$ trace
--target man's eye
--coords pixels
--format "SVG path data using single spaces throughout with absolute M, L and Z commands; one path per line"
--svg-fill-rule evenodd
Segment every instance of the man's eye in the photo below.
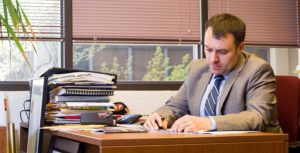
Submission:
M 223 55 L 224 55 L 228 52 L 224 51 L 220 51 L 219 53 Z
M 214 50 L 210 49 L 206 49 L 207 52 L 212 52 Z

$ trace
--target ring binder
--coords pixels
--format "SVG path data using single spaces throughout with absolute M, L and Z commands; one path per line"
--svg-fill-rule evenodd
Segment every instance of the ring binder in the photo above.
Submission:
M 110 89 L 96 88 L 89 88 L 89 86 L 81 87 L 74 88 L 74 87 L 63 86 L 59 86 L 54 89 L 50 91 L 50 96 L 57 96 L 55 95 L 61 96 L 65 95 L 68 96 L 72 95 L 76 96 L 77 95 L 94 96 L 112 96 L 114 94 L 114 90 Z

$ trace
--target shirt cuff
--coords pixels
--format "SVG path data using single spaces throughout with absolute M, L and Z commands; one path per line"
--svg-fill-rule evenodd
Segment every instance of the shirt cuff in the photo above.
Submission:
M 211 123 L 210 131 L 213 131 L 217 130 L 217 126 L 216 122 L 214 118 L 210 116 L 207 117 L 210 119 Z

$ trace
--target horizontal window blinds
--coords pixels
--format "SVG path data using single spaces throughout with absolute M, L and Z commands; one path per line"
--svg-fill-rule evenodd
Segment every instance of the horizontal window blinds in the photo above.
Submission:
M 298 30 L 297 11 L 297 0 L 254 0 L 250 1 L 238 0 L 208 0 L 208 16 L 210 17 L 213 15 L 224 12 L 230 13 L 238 16 L 246 22 L 247 29 L 246 33 L 246 43 L 256 45 L 286 46 L 299 46 L 298 40 L 299 36 Z
M 22 8 L 26 14 L 31 23 L 32 27 L 37 39 L 44 39 L 48 40 L 57 39 L 61 39 L 62 37 L 63 25 L 61 9 L 62 4 L 61 0 L 18 0 Z M 1 14 L 3 14 L 3 6 L 1 2 L 0 9 Z M 6 33 L 6 29 L 3 29 L 3 37 L 7 37 Z M 19 37 L 24 37 L 24 33 L 18 33 Z M 29 27 L 26 27 L 27 31 L 29 31 Z
M 82 41 L 108 41 L 115 42 L 113 41 L 138 42 L 142 41 L 149 42 L 155 42 L 159 41 L 166 42 L 200 42 L 200 32 L 199 15 L 200 11 L 199 0 L 91 0 L 87 1 L 77 0 L 73 0 L 72 3 L 73 11 L 73 40 Z

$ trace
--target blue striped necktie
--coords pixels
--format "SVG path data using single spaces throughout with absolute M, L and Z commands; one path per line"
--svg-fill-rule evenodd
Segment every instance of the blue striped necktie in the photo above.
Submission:
M 219 88 L 221 83 L 224 78 L 223 75 L 217 75 L 214 77 L 215 79 L 214 85 L 212 89 L 208 95 L 205 106 L 205 111 L 204 109 L 205 115 L 206 116 L 214 116 L 216 115 L 216 111 L 217 101 L 220 94 L 219 92 Z

